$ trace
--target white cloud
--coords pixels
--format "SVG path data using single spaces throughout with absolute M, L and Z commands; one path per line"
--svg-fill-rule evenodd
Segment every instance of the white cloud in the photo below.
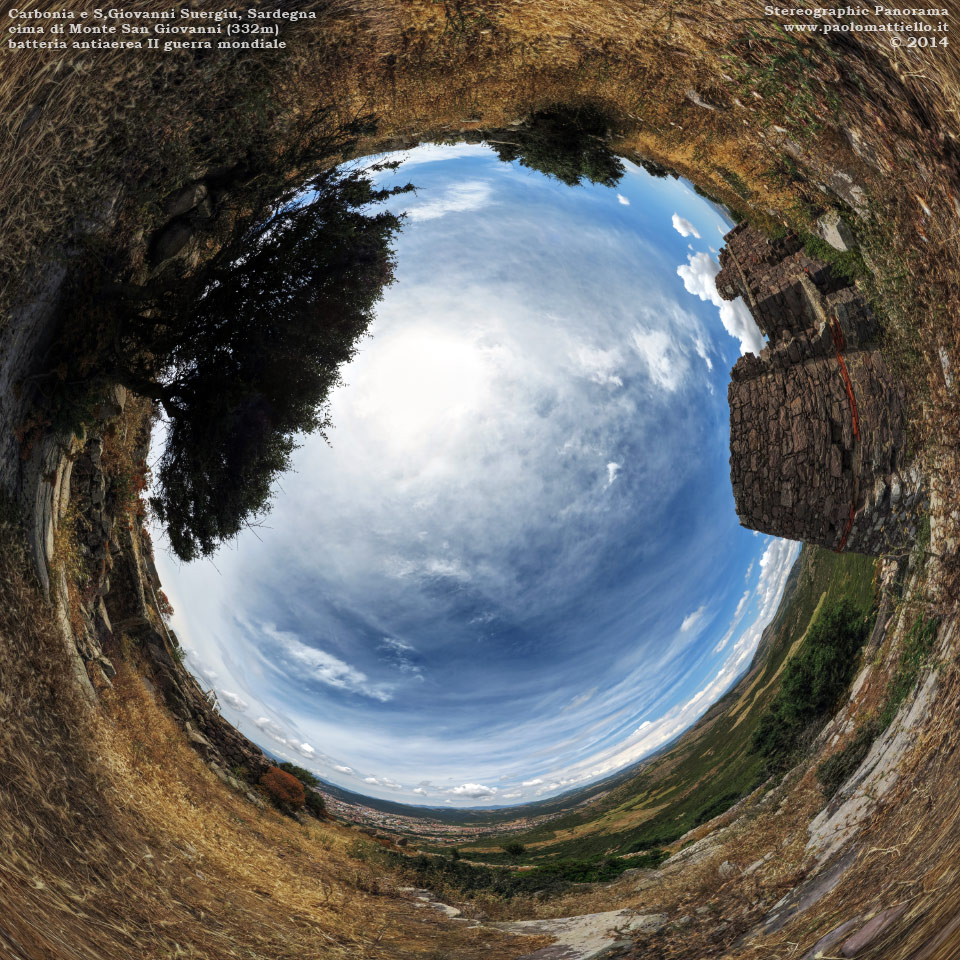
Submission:
M 597 692 L 599 688 L 596 686 L 576 696 L 563 708 L 562 712 L 566 712 L 570 710 L 575 710 L 591 700 Z
M 295 741 L 291 740 L 288 736 L 287 731 L 279 724 L 275 721 L 265 716 L 261 716 L 255 720 L 255 725 L 262 731 L 280 744 L 287 746 L 295 745 Z
M 415 648 L 410 644 L 404 641 L 391 637 L 385 637 L 382 638 L 382 644 L 384 646 L 397 651 L 413 651 Z
M 228 690 L 219 690 L 218 697 L 234 709 L 238 711 L 243 712 L 249 708 L 249 704 L 241 697 L 232 691 Z
M 466 181 L 447 187 L 440 196 L 409 208 L 405 211 L 412 221 L 424 221 L 439 218 L 451 213 L 459 213 L 476 211 L 488 205 L 492 198 L 492 188 L 488 181 Z
M 299 744 L 296 748 L 300 754 L 309 759 L 316 757 L 316 749 L 308 743 L 304 742 Z
M 452 788 L 449 792 L 455 795 L 476 799 L 491 797 L 495 796 L 498 792 L 498 788 L 477 784 L 468 783 Z
M 346 765 L 334 764 L 333 769 L 339 772 L 346 774 L 353 774 L 353 768 Z
M 374 785 L 378 785 L 381 783 L 380 779 L 374 776 L 363 777 L 363 782 L 369 784 Z
M 779 603 L 783 587 L 795 560 L 798 546 L 794 541 L 773 539 L 766 548 L 759 562 L 760 572 L 756 591 L 760 605 L 760 618 L 768 620 L 773 616 Z
M 721 298 L 715 284 L 715 278 L 720 269 L 719 263 L 706 253 L 697 253 L 688 256 L 688 264 L 678 266 L 677 273 L 683 279 L 685 290 L 705 301 L 710 302 L 718 308 L 721 322 L 729 335 L 739 340 L 742 353 L 752 352 L 758 354 L 764 346 L 763 337 L 748 309 L 740 297 L 733 301 L 727 301 Z
M 522 791 L 516 790 L 517 791 L 506 792 L 501 794 L 500 799 L 506 800 L 515 799 L 522 797 Z
M 422 669 L 413 659 L 410 655 L 416 652 L 415 647 L 411 644 L 393 637 L 383 637 L 381 642 L 380 649 L 388 654 L 388 658 L 401 672 L 415 676 L 418 680 L 423 680 Z
M 673 213 L 672 222 L 673 227 L 681 236 L 686 237 L 692 236 L 698 239 L 702 237 L 697 229 L 688 219 L 682 217 L 677 213 Z
M 704 615 L 706 607 L 704 605 L 687 615 L 682 621 L 681 628 L 681 632 L 688 632 L 700 623 Z
M 627 739 L 568 768 L 550 782 L 536 791 L 537 796 L 588 779 L 593 779 L 615 771 L 641 758 L 676 737 L 695 722 L 730 686 L 747 665 L 756 648 L 763 631 L 776 612 L 787 579 L 798 552 L 798 544 L 788 541 L 771 539 L 760 561 L 761 571 L 756 588 L 747 594 L 758 598 L 759 610 L 753 623 L 743 631 L 727 657 L 708 681 L 686 701 L 673 707 L 654 721 L 643 721 Z M 736 613 L 740 618 L 749 605 L 747 598 L 742 598 Z M 685 618 L 685 623 L 702 614 L 702 608 Z M 737 623 L 736 618 L 727 634 L 733 635 Z
M 543 780 L 540 778 L 536 778 L 534 779 L 522 782 L 522 786 L 525 787 L 536 786 L 542 784 Z
M 688 369 L 686 361 L 675 337 L 663 330 L 648 330 L 638 329 L 633 332 L 632 339 L 634 348 L 645 362 L 651 380 L 666 391 L 673 392 L 680 386 Z
M 617 196 L 618 202 L 622 205 L 630 206 L 630 200 L 622 194 L 618 193 Z
M 606 463 L 607 477 L 607 481 L 606 486 L 610 486 L 614 482 L 622 468 L 622 464 L 613 461 Z
M 620 352 L 616 349 L 606 350 L 593 347 L 583 344 L 578 344 L 573 354 L 572 358 L 579 372 L 586 376 L 589 380 L 604 385 L 619 387 L 623 387 L 623 381 L 620 375 L 616 372 L 623 362 Z
M 274 625 L 264 624 L 261 631 L 278 646 L 287 659 L 306 669 L 309 677 L 326 685 L 356 693 L 384 702 L 392 698 L 388 688 L 381 684 L 372 683 L 365 674 L 326 651 L 306 645 L 293 633 L 278 630 Z

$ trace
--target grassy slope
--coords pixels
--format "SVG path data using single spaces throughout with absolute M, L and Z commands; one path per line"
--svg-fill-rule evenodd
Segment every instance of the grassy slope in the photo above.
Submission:
M 779 674 L 790 653 L 796 651 L 817 608 L 825 602 L 848 596 L 864 604 L 873 601 L 874 559 L 862 556 L 834 554 L 821 549 L 805 547 L 794 569 L 778 613 L 765 632 L 750 672 L 676 744 L 644 768 L 636 777 L 594 803 L 527 834 L 510 836 L 528 845 L 526 862 L 542 862 L 568 857 L 593 857 L 661 846 L 675 841 L 692 827 L 726 810 L 735 800 L 757 786 L 762 775 L 760 758 L 747 752 L 757 722 L 777 690 Z M 467 856 L 490 863 L 515 861 L 499 851 L 500 840 L 492 838 L 474 846 L 461 848 Z
M 300 825 L 268 807 L 261 810 L 219 782 L 203 764 L 169 714 L 140 680 L 137 645 L 131 640 L 114 660 L 118 673 L 94 710 L 81 703 L 51 606 L 32 579 L 15 510 L 0 500 L 0 899 L 0 957 L 27 960 L 173 960 L 341 958 L 345 960 L 518 957 L 539 945 L 527 938 L 516 939 L 491 931 L 464 930 L 435 911 L 414 910 L 389 880 L 364 863 L 370 843 L 345 827 L 327 821 Z

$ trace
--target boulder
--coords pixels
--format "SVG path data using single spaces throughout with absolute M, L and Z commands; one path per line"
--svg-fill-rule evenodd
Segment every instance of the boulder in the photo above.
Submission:
M 193 236 L 193 231 L 189 224 L 182 220 L 175 220 L 162 229 L 155 237 L 151 245 L 150 259 L 153 266 L 157 267 L 181 253 Z
M 208 187 L 202 182 L 195 182 L 188 185 L 170 195 L 165 202 L 164 209 L 167 216 L 171 218 L 181 216 L 192 210 L 202 203 L 208 197 Z
M 821 238 L 836 250 L 843 252 L 850 251 L 857 245 L 853 234 L 849 227 L 836 211 L 830 211 L 818 220 L 817 231 Z

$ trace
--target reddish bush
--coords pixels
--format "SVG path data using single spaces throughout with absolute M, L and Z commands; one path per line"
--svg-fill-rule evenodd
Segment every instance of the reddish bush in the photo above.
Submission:
M 174 609 L 167 596 L 164 591 L 161 589 L 156 592 L 156 597 L 159 613 L 164 620 L 168 620 L 174 613 Z
M 276 767 L 272 767 L 260 778 L 260 783 L 267 791 L 278 806 L 285 806 L 297 809 L 303 806 L 305 802 L 305 793 L 303 784 L 294 776 Z

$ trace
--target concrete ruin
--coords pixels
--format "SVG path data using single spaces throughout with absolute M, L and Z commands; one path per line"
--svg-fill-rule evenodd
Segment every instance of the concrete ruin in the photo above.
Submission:
M 731 478 L 737 513 L 744 526 L 777 536 L 817 544 L 834 550 L 873 554 L 904 552 L 913 540 L 924 495 L 920 469 L 906 457 L 905 395 L 889 371 L 876 345 L 877 327 L 874 316 L 855 288 L 832 272 L 829 265 L 807 254 L 795 234 L 774 238 L 743 222 L 726 235 L 716 282 L 720 295 L 730 301 L 741 295 L 768 342 L 759 355 L 744 354 L 733 368 L 729 387 Z

